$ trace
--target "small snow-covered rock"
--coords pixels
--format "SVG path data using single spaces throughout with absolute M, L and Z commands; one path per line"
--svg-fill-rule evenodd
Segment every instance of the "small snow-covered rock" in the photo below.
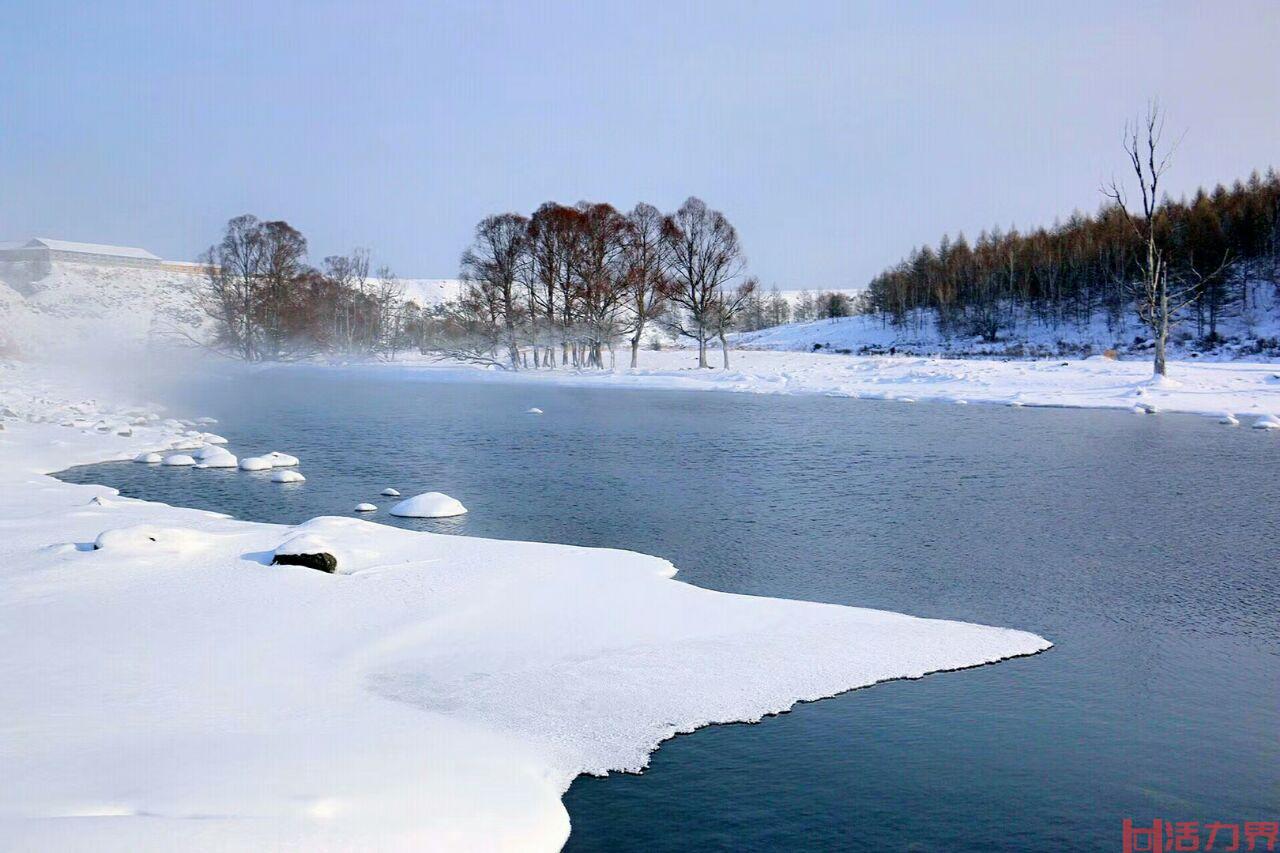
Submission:
M 229 452 L 219 454 L 213 454 L 207 457 L 196 465 L 197 468 L 236 468 L 238 465 L 237 457 Z
M 394 497 L 399 497 L 401 494 L 397 489 L 388 487 L 384 489 L 379 493 L 383 496 Z
M 353 510 L 355 512 L 372 512 L 377 510 L 377 506 L 371 503 L 363 502 L 356 505 Z
M 543 414 L 543 410 L 537 407 L 532 407 L 527 410 L 526 414 L 534 414 L 539 415 Z
M 152 452 L 143 452 L 134 457 L 133 461 L 138 463 L 157 464 L 162 462 L 163 458 L 160 454 Z
M 202 425 L 211 425 L 219 423 L 216 418 L 208 417 L 201 417 L 196 419 L 195 423 Z
M 273 462 L 268 456 L 257 456 L 255 457 L 249 457 L 239 460 L 239 469 L 245 471 L 257 471 L 268 470 L 273 467 Z
M 219 445 L 224 445 L 228 443 L 228 440 L 223 436 L 211 433 L 202 433 L 201 436 L 203 440 L 208 444 Z
M 407 499 L 396 504 L 389 512 L 393 515 L 403 517 L 436 518 L 454 516 L 464 514 L 468 511 L 458 500 L 439 492 L 428 492 Z
M 124 437 L 131 437 L 133 433 L 132 428 L 128 426 L 124 426 L 116 430 L 116 435 Z
M 1273 415 L 1269 414 L 1258 417 L 1252 425 L 1253 429 L 1274 430 L 1280 430 L 1280 419 Z
M 1230 412 L 1224 412 L 1218 419 L 1218 424 L 1229 425 L 1237 425 L 1241 422 Z
M 298 471 L 286 470 L 283 470 L 272 473 L 271 481 L 275 483 L 299 483 L 305 481 L 305 477 Z
M 163 458 L 162 464 L 166 466 L 191 466 L 195 464 L 195 459 L 187 454 L 178 453 L 171 454 Z
M 299 462 L 298 458 L 288 454 L 273 451 L 265 455 L 272 461 L 273 467 L 290 467 L 297 466 Z
M 207 445 L 195 451 L 192 455 L 198 460 L 206 461 L 216 456 L 231 455 L 229 451 L 224 447 L 217 445 Z
M 140 524 L 104 531 L 96 536 L 93 550 L 109 550 L 120 553 L 140 555 L 147 554 L 187 554 L 204 549 L 212 540 L 212 534 L 188 528 L 173 528 L 144 524 Z

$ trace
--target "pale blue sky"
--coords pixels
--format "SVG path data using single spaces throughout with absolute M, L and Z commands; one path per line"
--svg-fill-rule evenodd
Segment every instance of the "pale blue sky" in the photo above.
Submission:
M 1044 223 L 1099 204 L 1098 183 L 1123 168 L 1119 131 L 1152 94 L 1164 100 L 1173 129 L 1187 131 L 1170 180 L 1176 193 L 1280 163 L 1280 3 L 631 3 L 95 3 L 10 0 L 0 14 L 6 35 L 0 48 L 0 240 L 40 236 L 141 245 L 170 258 L 190 258 L 214 240 L 226 218 L 244 212 L 289 220 L 311 239 L 313 260 L 361 243 L 405 277 L 452 277 L 475 220 L 492 211 L 529 211 L 543 200 L 607 200 L 625 209 L 642 199 L 668 210 L 697 193 L 739 225 L 753 272 L 784 287 L 853 287 L 941 232 Z

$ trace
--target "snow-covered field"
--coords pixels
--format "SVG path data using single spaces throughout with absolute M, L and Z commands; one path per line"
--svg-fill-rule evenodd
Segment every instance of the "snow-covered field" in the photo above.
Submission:
M 293 527 L 239 521 L 217 514 L 122 498 L 110 488 L 64 484 L 47 475 L 66 466 L 154 451 L 202 456 L 216 426 L 160 418 L 151 412 L 89 400 L 35 368 L 0 361 L 0 681 L 1 742 L 0 848 L 49 850 L 238 849 L 556 849 L 570 830 L 560 796 L 577 774 L 641 769 L 660 740 L 709 723 L 757 719 L 805 701 L 885 680 L 967 667 L 1044 650 L 1050 643 L 1030 633 L 846 607 L 711 592 L 672 580 L 673 565 L 631 552 L 425 534 L 348 518 L 321 518 Z M 302 535 L 338 557 L 337 574 L 269 563 L 273 552 L 295 550 Z M 230 448 L 244 458 L 268 448 Z
M 820 353 L 731 350 L 731 369 L 696 369 L 696 355 L 688 350 L 642 351 L 639 368 L 608 371 L 549 370 L 513 372 L 416 359 L 355 369 L 402 372 L 409 377 L 419 373 L 440 380 L 546 383 L 600 387 L 627 387 L 781 394 L 817 394 L 908 402 L 927 401 L 1013 405 L 1137 409 L 1144 413 L 1179 412 L 1219 416 L 1228 411 L 1244 419 L 1246 426 L 1265 414 L 1280 415 L 1280 365 L 1244 362 L 1171 361 L 1168 379 L 1155 382 L 1148 360 L 1114 361 L 1100 357 L 1070 360 L 956 359 L 908 356 L 854 356 Z M 720 351 L 711 352 L 711 364 L 720 364 Z

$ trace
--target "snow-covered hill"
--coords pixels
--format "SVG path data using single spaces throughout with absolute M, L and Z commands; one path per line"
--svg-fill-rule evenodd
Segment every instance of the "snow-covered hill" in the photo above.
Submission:
M 196 300 L 202 283 L 201 275 L 171 270 L 54 262 L 48 274 L 33 281 L 16 271 L 0 270 L 0 352 L 33 358 L 96 347 L 142 349 L 156 344 L 185 342 L 203 337 L 207 321 Z
M 429 308 L 447 301 L 457 300 L 461 294 L 462 288 L 462 281 L 455 279 L 401 279 L 400 283 L 403 288 L 403 299 L 408 302 L 413 302 L 424 308 Z
M 1103 314 L 1095 314 L 1088 323 L 1063 322 L 1054 327 L 1022 311 L 1013 324 L 1001 327 L 999 339 L 993 342 L 978 337 L 942 334 L 932 312 L 909 317 L 903 325 L 894 325 L 879 314 L 789 324 L 733 335 L 733 344 L 738 348 L 792 351 L 821 351 L 856 354 L 900 353 L 921 355 L 1043 357 L 1090 355 L 1114 349 L 1120 356 L 1144 357 L 1151 350 L 1150 333 L 1132 313 L 1112 325 Z M 1252 288 L 1250 310 L 1230 309 L 1218 322 L 1218 332 L 1226 340 L 1214 348 L 1203 347 L 1197 340 L 1194 317 L 1185 318 L 1171 333 L 1170 356 L 1175 358 L 1244 359 L 1266 361 L 1280 358 L 1280 301 L 1270 283 Z

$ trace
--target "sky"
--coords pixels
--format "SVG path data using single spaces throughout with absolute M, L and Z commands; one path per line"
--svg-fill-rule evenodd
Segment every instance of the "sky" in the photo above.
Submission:
M 38 236 L 143 246 L 167 258 L 190 259 L 218 239 L 227 218 L 243 213 L 288 221 L 309 237 L 312 263 L 360 245 L 403 277 L 453 278 L 476 222 L 492 212 L 530 212 L 544 201 L 607 201 L 624 210 L 643 200 L 672 211 L 690 194 L 723 211 L 739 230 L 752 274 L 783 289 L 857 287 L 916 247 L 950 233 L 1045 225 L 1101 203 L 1100 184 L 1123 173 L 1122 128 L 1156 96 L 1168 114 L 1169 138 L 1181 138 L 1168 184 L 1174 196 L 1280 164 L 1280 2 L 867 3 L 781 2 L 305 2 L 68 3 L 10 0 L 2 13 L 7 36 L 0 47 L 0 241 Z

